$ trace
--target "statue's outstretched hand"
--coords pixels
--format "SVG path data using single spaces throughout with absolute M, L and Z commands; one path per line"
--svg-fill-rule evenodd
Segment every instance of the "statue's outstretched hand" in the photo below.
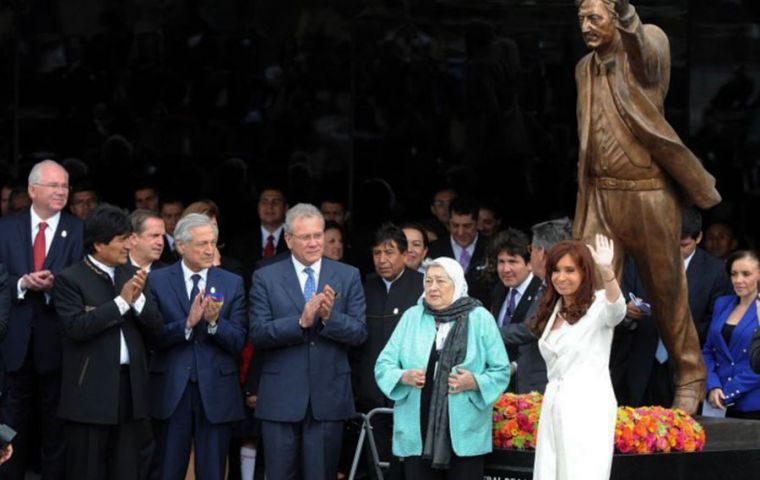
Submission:
M 587 244 L 587 246 L 595 262 L 600 268 L 611 267 L 614 256 L 614 241 L 601 234 L 597 234 L 595 238 L 596 247 Z

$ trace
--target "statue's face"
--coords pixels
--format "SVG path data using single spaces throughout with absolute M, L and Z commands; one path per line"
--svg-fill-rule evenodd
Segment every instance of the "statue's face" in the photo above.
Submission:
M 604 49 L 612 44 L 617 33 L 615 19 L 602 0 L 585 0 L 580 6 L 578 10 L 578 15 L 581 31 L 585 44 L 591 49 L 595 50 L 600 49 Z

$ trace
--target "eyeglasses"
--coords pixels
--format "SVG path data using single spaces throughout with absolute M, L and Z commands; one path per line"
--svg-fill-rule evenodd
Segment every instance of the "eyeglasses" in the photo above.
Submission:
M 432 203 L 434 207 L 448 207 L 451 203 L 451 201 L 443 200 L 437 200 Z
M 324 234 L 323 232 L 320 232 L 311 234 L 296 235 L 290 234 L 290 236 L 302 242 L 308 242 L 312 240 L 312 239 L 318 241 L 323 239 L 324 238 Z
M 35 185 L 50 188 L 56 190 L 60 190 L 67 191 L 71 188 L 68 184 L 46 183 L 48 184 L 42 183 L 32 183 Z

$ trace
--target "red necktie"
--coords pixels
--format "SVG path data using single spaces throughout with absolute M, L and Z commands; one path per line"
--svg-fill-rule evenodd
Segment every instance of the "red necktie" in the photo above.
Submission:
M 40 222 L 38 226 L 38 231 L 33 244 L 33 253 L 34 271 L 40 271 L 43 267 L 46 255 L 46 251 L 45 230 L 48 226 L 46 222 Z
M 263 257 L 266 258 L 273 256 L 275 250 L 273 241 L 274 239 L 273 235 L 269 235 L 267 239 L 267 243 L 263 252 Z

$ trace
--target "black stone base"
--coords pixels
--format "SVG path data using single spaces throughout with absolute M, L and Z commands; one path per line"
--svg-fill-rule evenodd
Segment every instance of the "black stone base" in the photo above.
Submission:
M 697 419 L 706 429 L 706 444 L 703 452 L 636 455 L 616 454 L 613 459 L 611 480 L 760 480 L 760 421 L 698 417 Z M 506 450 L 496 450 L 486 458 L 485 480 L 532 480 L 534 452 Z

